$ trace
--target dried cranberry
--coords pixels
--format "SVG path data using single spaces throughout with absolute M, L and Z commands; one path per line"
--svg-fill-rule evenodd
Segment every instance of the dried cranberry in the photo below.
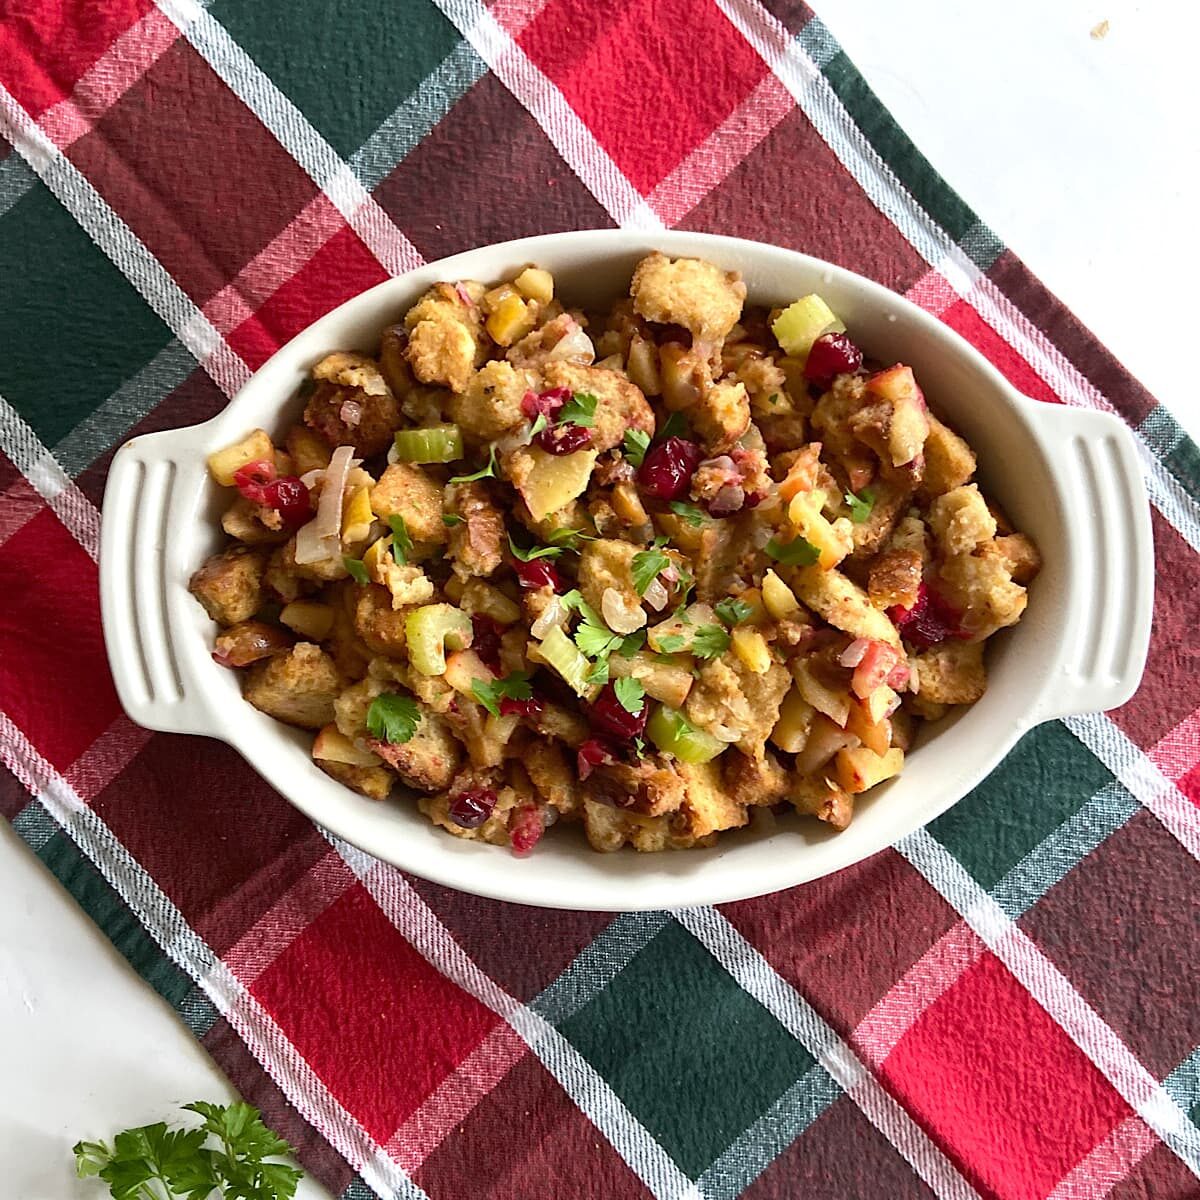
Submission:
M 897 605 L 889 608 L 887 614 L 897 626 L 904 638 L 918 649 L 928 649 L 950 638 L 968 640 L 972 635 L 961 627 L 962 613 L 922 582 L 915 605 L 907 609 Z
M 513 565 L 521 587 L 528 590 L 535 590 L 545 587 L 550 587 L 558 594 L 565 590 L 563 579 L 556 567 L 547 559 L 543 558 L 527 562 L 515 561 Z
M 568 388 L 555 388 L 539 393 L 527 391 L 521 401 L 522 413 L 533 422 L 538 416 L 544 416 L 549 420 L 571 399 L 572 393 Z
M 524 803 L 514 810 L 509 819 L 508 831 L 512 848 L 515 854 L 521 855 L 530 852 L 541 838 L 545 829 L 541 808 L 533 803 Z
M 629 712 L 618 700 L 613 683 L 608 683 L 588 708 L 587 715 L 590 723 L 598 732 L 623 741 L 631 740 L 644 732 L 648 716 L 647 706 L 643 700 L 640 711 L 636 715 Z
M 566 422 L 541 430 L 534 438 L 535 443 L 547 453 L 557 456 L 564 456 L 588 448 L 591 444 L 591 430 L 572 422 Z
M 473 638 L 472 647 L 486 666 L 498 676 L 503 672 L 500 659 L 502 626 L 493 619 L 485 615 L 477 613 L 472 615 Z
M 828 387 L 836 375 L 856 372 L 862 364 L 863 356 L 861 349 L 843 332 L 822 334 L 813 344 L 804 368 L 804 378 L 822 387 Z
M 490 789 L 480 788 L 466 791 L 453 795 L 449 798 L 448 813 L 451 820 L 462 828 L 471 829 L 478 828 L 491 816 L 498 799 L 496 792 Z
M 678 437 L 670 437 L 648 451 L 638 472 L 638 481 L 643 490 L 652 496 L 662 500 L 675 500 L 683 497 L 687 494 L 691 480 L 702 458 L 701 448 L 695 443 Z
M 536 717 L 542 714 L 544 706 L 541 700 L 535 697 L 524 700 L 519 700 L 511 698 L 502 698 L 498 708 L 502 716 L 515 715 L 525 717 Z
M 610 765 L 616 761 L 616 756 L 612 747 L 600 739 L 594 738 L 583 741 L 577 749 L 577 772 L 581 781 L 586 780 L 596 767 L 603 765 Z
M 306 523 L 311 515 L 311 504 L 308 489 L 299 478 L 292 476 L 278 477 L 275 464 L 265 459 L 242 466 L 234 475 L 234 481 L 241 495 L 253 503 L 276 510 L 287 527 L 296 528 Z

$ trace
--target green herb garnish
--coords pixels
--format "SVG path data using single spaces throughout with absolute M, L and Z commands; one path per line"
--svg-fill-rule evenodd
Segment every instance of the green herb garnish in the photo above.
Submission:
M 751 614 L 753 610 L 750 604 L 735 598 L 727 598 L 715 604 L 715 613 L 726 626 L 732 628 L 746 620 Z
M 343 556 L 343 563 L 346 569 L 354 581 L 360 584 L 367 584 L 369 580 L 368 570 L 362 560 L 353 558 L 348 556 Z
M 413 543 L 402 516 L 395 514 L 388 517 L 388 523 L 392 533 L 392 548 L 394 557 L 397 563 L 406 564 L 413 549 Z
M 602 686 L 609 682 L 610 675 L 609 658 L 607 654 L 600 657 L 592 666 L 586 678 L 586 682 L 591 685 Z
M 563 546 L 550 546 L 526 550 L 517 546 L 509 535 L 508 539 L 511 552 L 520 561 L 527 562 L 542 558 L 554 558 L 560 556 L 563 552 Z
M 809 566 L 817 562 L 820 556 L 819 550 L 801 535 L 788 542 L 782 543 L 775 538 L 770 539 L 765 548 L 767 555 L 784 565 L 793 566 Z
M 726 651 L 730 644 L 730 635 L 722 626 L 715 624 L 710 624 L 697 627 L 693 634 L 691 648 L 691 652 L 699 658 L 708 659 L 717 657 Z
M 595 536 L 582 530 L 571 529 L 566 527 L 561 527 L 552 531 L 546 540 L 553 546 L 561 546 L 567 549 L 578 552 L 578 542 L 596 540 Z
M 401 744 L 410 741 L 415 734 L 421 716 L 415 700 L 411 696 L 394 693 L 383 693 L 373 699 L 367 713 L 366 724 L 372 736 L 390 744 Z
M 557 424 L 571 423 L 584 427 L 591 427 L 594 423 L 598 399 L 595 395 L 584 392 L 574 392 L 570 400 L 566 402 L 557 414 Z
M 496 467 L 495 446 L 490 446 L 489 451 L 489 459 L 487 464 L 475 473 L 469 475 L 453 477 L 449 480 L 450 484 L 468 483 L 491 477 L 496 477 L 497 473 Z
M 645 630 L 640 630 L 624 637 L 620 645 L 617 649 L 622 658 L 631 659 L 645 644 L 647 635 Z
M 444 526 L 448 528 L 464 523 L 464 518 L 457 514 L 444 514 L 441 519 Z
M 847 491 L 844 495 L 844 499 L 850 510 L 850 519 L 855 524 L 861 524 L 869 518 L 873 509 L 876 498 L 874 491 L 869 488 L 865 488 L 856 496 L 853 492 Z
M 683 519 L 692 527 L 700 527 L 707 523 L 710 518 L 705 512 L 695 505 L 680 501 L 672 501 L 669 506 L 672 512 Z
M 538 414 L 530 429 L 529 436 L 531 440 L 548 427 L 548 419 L 544 413 L 538 413 Z
M 659 652 L 667 654 L 678 652 L 684 649 L 687 644 L 687 638 L 679 634 L 667 634 L 656 639 Z
M 662 571 L 671 565 L 671 559 L 660 547 L 657 540 L 653 548 L 635 553 L 631 565 L 631 577 L 638 596 L 644 596 L 649 587 Z
M 635 467 L 641 467 L 651 439 L 649 434 L 639 429 L 631 429 L 624 432 L 622 445 L 625 458 Z
M 684 437 L 687 432 L 687 423 L 681 412 L 672 412 L 657 435 L 659 441 L 664 441 L 671 437 Z
M 613 688 L 617 700 L 626 711 L 635 716 L 640 715 L 644 708 L 645 689 L 640 681 L 631 677 L 625 677 L 615 681 Z
M 479 679 L 472 680 L 471 689 L 473 696 L 495 717 L 501 716 L 499 704 L 502 699 L 527 700 L 532 698 L 532 690 L 527 673 L 514 672 L 506 677 L 489 682 Z

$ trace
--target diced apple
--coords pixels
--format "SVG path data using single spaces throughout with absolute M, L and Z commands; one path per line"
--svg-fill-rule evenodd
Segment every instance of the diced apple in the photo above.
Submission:
M 800 605 L 793 592 L 773 570 L 768 569 L 765 573 L 762 582 L 762 593 L 763 603 L 770 616 L 777 620 L 783 620 L 792 616 L 800 610 Z
M 369 535 L 374 516 L 371 504 L 371 490 L 369 486 L 363 485 L 356 488 L 344 504 L 342 523 L 342 540 L 345 545 L 352 545 L 364 541 Z
M 850 709 L 850 698 L 848 694 L 831 689 L 817 679 L 804 660 L 794 660 L 791 665 L 792 673 L 801 696 L 818 711 L 833 721 L 839 726 L 844 727 Z
M 382 760 L 371 752 L 357 747 L 353 741 L 340 732 L 335 724 L 329 724 L 320 729 L 315 738 L 312 750 L 312 757 L 319 760 L 361 767 L 380 766 Z
M 904 763 L 904 752 L 894 746 L 881 755 L 877 754 L 865 746 L 838 750 L 835 763 L 836 780 L 843 789 L 852 795 L 860 794 L 882 782 L 899 774 Z
M 234 476 L 238 470 L 252 462 L 265 461 L 274 463 L 275 455 L 270 436 L 263 429 L 257 429 L 244 439 L 236 444 L 210 454 L 206 460 L 209 472 L 217 483 L 223 486 L 233 486 L 235 482 Z
M 819 557 L 816 564 L 822 571 L 830 571 L 853 551 L 853 525 L 847 518 L 839 518 L 831 523 L 820 511 L 826 498 L 823 490 L 817 489 L 812 491 L 799 493 L 791 500 L 788 513 L 789 519 L 803 537 L 819 551 Z
M 303 637 L 315 642 L 322 642 L 328 635 L 334 622 L 334 611 L 332 607 L 319 601 L 305 600 L 296 600 L 285 605 L 280 614 L 280 621 Z
M 445 588 L 447 595 L 469 613 L 487 616 L 502 625 L 510 625 L 521 619 L 521 609 L 517 604 L 497 588 L 479 579 L 473 578 L 465 585 L 459 584 L 458 596 L 451 594 L 448 581 Z
M 881 685 L 870 693 L 864 702 L 872 720 L 879 721 L 893 713 L 899 705 L 900 699 L 896 692 L 889 686 Z
M 769 738 L 778 748 L 788 753 L 798 753 L 804 746 L 808 738 L 816 713 L 814 707 L 802 697 L 798 689 L 793 687 L 787 694 L 782 702 L 779 719 Z
M 517 485 L 534 521 L 539 521 L 564 508 L 585 491 L 598 455 L 595 450 L 583 450 L 563 456 L 550 455 L 534 445 L 525 450 L 530 457 L 529 470 Z
M 757 629 L 742 626 L 734 629 L 731 635 L 731 646 L 737 657 L 747 669 L 758 675 L 767 674 L 773 662 L 769 648 L 763 636 Z
M 878 755 L 883 755 L 890 749 L 892 742 L 892 732 L 890 722 L 886 716 L 875 719 L 864 702 L 855 699 L 851 704 L 846 724 L 846 731 L 855 735 L 865 746 Z
M 794 765 L 797 775 L 811 775 L 822 769 L 839 752 L 858 743 L 857 737 L 840 727 L 819 712 L 814 718 L 808 737 L 803 747 L 797 754 Z
M 850 688 L 857 697 L 864 699 L 885 684 L 891 673 L 903 660 L 902 652 L 895 647 L 877 640 L 865 639 L 866 647 L 860 660 L 855 667 Z
M 500 300 L 486 322 L 486 328 L 493 341 L 502 346 L 510 346 L 532 330 L 536 319 L 535 311 L 515 292 Z
M 629 676 L 639 680 L 650 697 L 677 709 L 683 707 L 694 681 L 693 673 L 683 666 L 659 660 L 646 653 L 640 651 L 628 659 L 619 654 L 612 654 L 609 659 L 610 674 L 615 678 Z
M 517 289 L 526 297 L 537 301 L 542 304 L 548 304 L 552 301 L 554 293 L 554 280 L 552 275 L 549 271 L 535 267 L 528 267 L 518 274 L 513 281 Z
M 472 683 L 477 680 L 486 683 L 495 681 L 495 675 L 486 665 L 475 651 L 467 649 L 454 652 L 447 656 L 443 678 L 454 690 L 467 697 L 473 698 Z

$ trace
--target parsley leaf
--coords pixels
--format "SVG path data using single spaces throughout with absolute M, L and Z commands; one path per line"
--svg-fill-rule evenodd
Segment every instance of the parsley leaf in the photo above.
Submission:
M 591 427 L 594 423 L 598 399 L 595 395 L 584 392 L 574 392 L 570 400 L 566 402 L 557 414 L 557 424 L 571 423 L 584 427 Z
M 635 468 L 641 466 L 650 443 L 650 435 L 641 429 L 630 429 L 625 432 L 623 438 L 623 448 L 624 456 Z
M 586 682 L 590 685 L 602 686 L 609 682 L 610 672 L 608 655 L 602 655 L 592 666 L 586 678 Z
M 646 744 L 643 738 L 637 736 L 634 740 L 635 753 L 639 758 L 645 755 L 646 749 Z
M 613 686 L 615 697 L 623 708 L 633 716 L 639 716 L 644 708 L 645 689 L 640 681 L 631 677 L 617 679 Z
M 572 529 L 565 527 L 561 527 L 552 531 L 546 540 L 553 546 L 560 546 L 570 550 L 578 552 L 578 541 L 596 541 L 595 536 L 587 533 L 583 530 Z
M 640 630 L 623 638 L 617 652 L 624 658 L 628 659 L 633 657 L 645 644 L 647 635 L 645 630 Z
M 582 653 L 590 658 L 604 655 L 616 647 L 622 640 L 618 635 L 614 635 L 604 624 L 584 620 L 576 630 L 574 636 L 575 644 Z
M 560 546 L 551 546 L 527 550 L 517 547 L 509 534 L 509 546 L 512 553 L 519 561 L 527 562 L 542 558 L 555 558 L 562 554 L 564 548 Z
M 393 554 L 397 563 L 406 564 L 413 549 L 413 543 L 402 516 L 395 514 L 388 517 L 388 524 L 391 529 L 393 539 L 392 544 Z
M 634 554 L 631 564 L 631 574 L 635 589 L 639 596 L 644 596 L 651 583 L 671 564 L 670 558 L 656 543 L 655 547 Z
M 752 606 L 744 601 L 734 598 L 726 598 L 715 605 L 715 613 L 725 625 L 731 628 L 745 621 L 753 611 Z
M 348 556 L 343 556 L 343 563 L 346 569 L 355 582 L 362 584 L 367 584 L 369 580 L 367 569 L 362 561 Z
M 497 473 L 496 466 L 496 455 L 495 446 L 489 446 L 489 462 L 475 473 L 469 475 L 452 477 L 448 482 L 454 484 L 473 482 L 490 477 L 496 477 Z
M 659 652 L 668 654 L 677 652 L 683 650 L 687 644 L 687 638 L 679 634 L 667 634 L 656 639 Z
M 292 1148 L 264 1125 L 257 1110 L 241 1101 L 226 1107 L 198 1101 L 183 1108 L 204 1118 L 202 1127 L 188 1130 L 171 1130 L 162 1122 L 117 1133 L 111 1148 L 104 1142 L 78 1142 L 74 1148 L 78 1177 L 100 1176 L 109 1186 L 110 1194 L 118 1200 L 135 1200 L 149 1196 L 164 1196 L 174 1200 L 205 1200 L 215 1191 L 231 1200 L 237 1197 L 256 1200 L 291 1200 L 302 1173 L 291 1165 L 267 1160 L 289 1153 Z M 219 1143 L 219 1148 L 208 1147 L 210 1139 Z
M 506 698 L 517 700 L 527 700 L 532 698 L 532 690 L 528 674 L 521 672 L 514 672 L 507 676 L 491 682 L 479 679 L 472 680 L 471 685 L 472 695 L 494 716 L 500 717 L 500 700 Z
M 671 511 L 683 519 L 692 527 L 699 527 L 705 524 L 709 519 L 708 515 L 704 512 L 698 506 L 680 501 L 672 501 L 669 506 Z
M 415 735 L 420 719 L 420 713 L 415 701 L 411 696 L 394 693 L 383 693 L 372 700 L 367 714 L 366 725 L 372 736 L 390 744 L 406 743 Z
M 730 635 L 722 626 L 715 624 L 710 624 L 697 627 L 693 634 L 691 650 L 695 656 L 705 659 L 716 658 L 727 650 L 730 644 Z
M 441 519 L 444 526 L 448 528 L 464 523 L 464 519 L 459 514 L 444 514 Z
M 816 563 L 820 555 L 819 550 L 802 536 L 785 543 L 781 543 L 775 538 L 770 539 L 765 548 L 767 554 L 776 561 L 789 566 L 808 566 Z
M 538 414 L 530 429 L 529 436 L 531 440 L 548 427 L 548 421 L 545 413 L 538 413 Z
M 860 524 L 866 521 L 871 514 L 875 501 L 875 494 L 872 488 L 864 488 L 857 496 L 852 492 L 847 491 L 844 495 L 844 499 L 850 510 L 851 521 L 855 524 Z

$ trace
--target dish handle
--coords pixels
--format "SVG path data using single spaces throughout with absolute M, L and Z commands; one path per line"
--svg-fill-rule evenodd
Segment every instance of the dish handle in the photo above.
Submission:
M 1068 593 L 1063 599 L 1066 631 L 1054 686 L 1048 689 L 1037 718 L 1044 720 L 1114 709 L 1129 700 L 1140 684 L 1148 651 L 1154 600 L 1154 551 L 1148 498 L 1135 437 L 1121 418 L 1099 411 L 1038 404 L 1038 426 L 1047 454 L 1061 468 L 1066 541 Z
M 121 446 L 114 457 L 107 481 L 102 518 L 100 566 L 100 592 L 103 630 L 110 666 L 121 703 L 132 720 L 145 727 L 160 731 L 220 736 L 220 725 L 210 684 L 202 685 L 199 672 L 212 667 L 205 650 L 209 640 L 185 636 L 204 616 L 186 588 L 190 571 L 185 558 L 194 541 L 189 534 L 203 517 L 197 510 L 205 490 L 196 476 L 205 472 L 204 456 L 196 452 L 196 430 L 188 428 L 138 436 Z

